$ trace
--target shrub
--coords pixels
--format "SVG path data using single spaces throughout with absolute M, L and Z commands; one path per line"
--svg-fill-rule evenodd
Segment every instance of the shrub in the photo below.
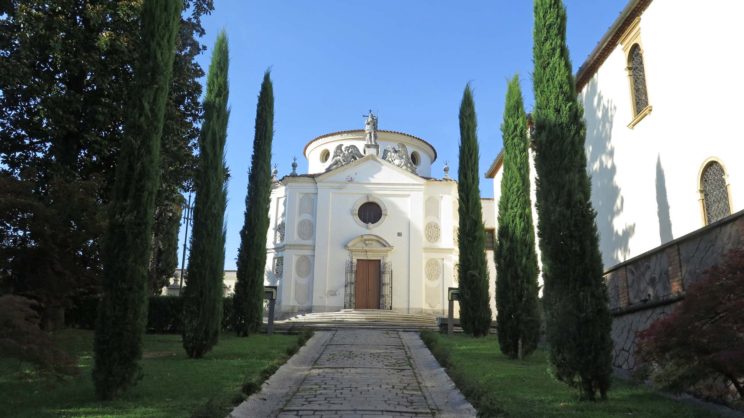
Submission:
M 50 336 L 40 328 L 40 318 L 37 303 L 31 299 L 14 295 L 0 296 L 0 357 L 8 357 L 30 362 L 38 367 L 42 374 L 58 377 L 69 375 L 76 375 L 78 371 L 76 359 L 55 346 Z
M 147 323 L 146 329 L 148 333 L 177 333 L 182 331 L 183 298 L 174 296 L 156 296 L 149 298 L 149 305 Z
M 648 364 L 650 376 L 656 383 L 674 390 L 684 390 L 699 382 L 716 377 L 725 377 L 736 389 L 740 398 L 744 398 L 744 297 L 744 249 L 735 249 L 725 255 L 721 264 L 706 271 L 700 281 L 688 287 L 686 297 L 670 315 L 656 321 L 645 331 L 640 332 L 637 353 L 640 359 Z
M 182 325 L 181 321 L 183 302 L 180 296 L 150 296 L 149 301 L 147 327 L 147 333 L 182 333 Z M 76 299 L 65 317 L 67 326 L 84 329 L 93 329 L 95 325 L 96 311 L 100 299 L 94 296 Z M 233 308 L 232 297 L 226 297 L 223 301 L 224 305 L 222 321 L 222 330 L 231 332 L 233 323 Z

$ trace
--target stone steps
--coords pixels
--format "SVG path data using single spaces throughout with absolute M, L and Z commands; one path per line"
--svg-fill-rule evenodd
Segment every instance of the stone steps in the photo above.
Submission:
M 305 327 L 319 329 L 356 328 L 369 329 L 385 329 L 406 330 L 437 329 L 436 316 L 429 314 L 408 314 L 384 310 L 342 310 L 335 312 L 325 312 L 302 314 L 280 321 L 276 321 L 275 325 L 278 329 L 299 328 Z

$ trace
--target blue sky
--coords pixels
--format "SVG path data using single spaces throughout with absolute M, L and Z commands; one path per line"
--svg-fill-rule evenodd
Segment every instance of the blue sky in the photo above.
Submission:
M 228 128 L 226 159 L 231 175 L 228 190 L 226 259 L 225 269 L 234 269 L 244 209 L 248 170 L 251 157 L 256 103 L 263 71 L 271 69 L 275 98 L 275 132 L 272 158 L 282 176 L 290 173 L 292 157 L 298 157 L 298 172 L 306 172 L 307 164 L 302 153 L 305 144 L 314 137 L 334 131 L 363 128 L 363 116 L 369 108 L 379 115 L 379 128 L 406 132 L 425 139 L 437 148 L 439 156 L 432 169 L 432 177 L 441 177 L 445 159 L 456 176 L 459 133 L 458 110 L 464 87 L 469 81 L 474 90 L 480 148 L 480 172 L 484 173 L 502 147 L 500 130 L 507 80 L 517 73 L 520 77 L 528 112 L 532 107 L 532 2 L 525 0 L 381 0 L 373 1 L 343 0 L 217 0 L 215 12 L 203 20 L 207 34 L 202 40 L 209 49 L 199 59 L 206 72 L 211 54 L 211 47 L 219 31 L 224 29 L 228 35 L 230 52 L 230 99 L 231 115 Z M 626 5 L 628 0 L 567 0 L 568 20 L 567 39 L 575 72 Z M 481 178 L 482 197 L 492 197 L 492 183 Z

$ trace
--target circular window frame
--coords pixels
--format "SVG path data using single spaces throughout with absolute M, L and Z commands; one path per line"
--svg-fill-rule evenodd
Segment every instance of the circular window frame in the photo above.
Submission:
M 410 155 L 411 162 L 417 167 L 419 167 L 421 163 L 421 159 L 420 155 L 417 151 L 413 151 Z
M 330 158 L 330 151 L 327 149 L 323 149 L 320 154 L 319 159 L 321 163 L 326 163 Z
M 357 201 L 351 211 L 351 214 L 356 223 L 362 227 L 370 229 L 380 226 L 384 222 L 388 215 L 388 211 L 386 206 L 382 200 L 374 196 L 370 195 L 367 195 Z M 376 204 L 380 207 L 381 211 L 381 217 L 376 223 L 372 223 L 368 224 L 363 222 L 358 216 L 359 210 L 363 204 L 372 202 Z

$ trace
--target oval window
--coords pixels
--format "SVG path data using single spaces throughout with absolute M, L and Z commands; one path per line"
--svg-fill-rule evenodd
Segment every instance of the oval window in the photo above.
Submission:
M 418 153 L 419 152 L 413 151 L 411 154 L 411 159 L 412 163 L 416 166 L 419 166 L 420 162 L 420 157 Z
M 382 210 L 380 206 L 376 203 L 372 202 L 366 202 L 359 207 L 358 212 L 358 218 L 365 224 L 375 224 L 381 220 L 382 216 Z
M 330 156 L 330 154 L 329 150 L 325 149 L 327 150 L 323 150 L 320 155 L 320 162 L 323 163 L 327 162 Z

